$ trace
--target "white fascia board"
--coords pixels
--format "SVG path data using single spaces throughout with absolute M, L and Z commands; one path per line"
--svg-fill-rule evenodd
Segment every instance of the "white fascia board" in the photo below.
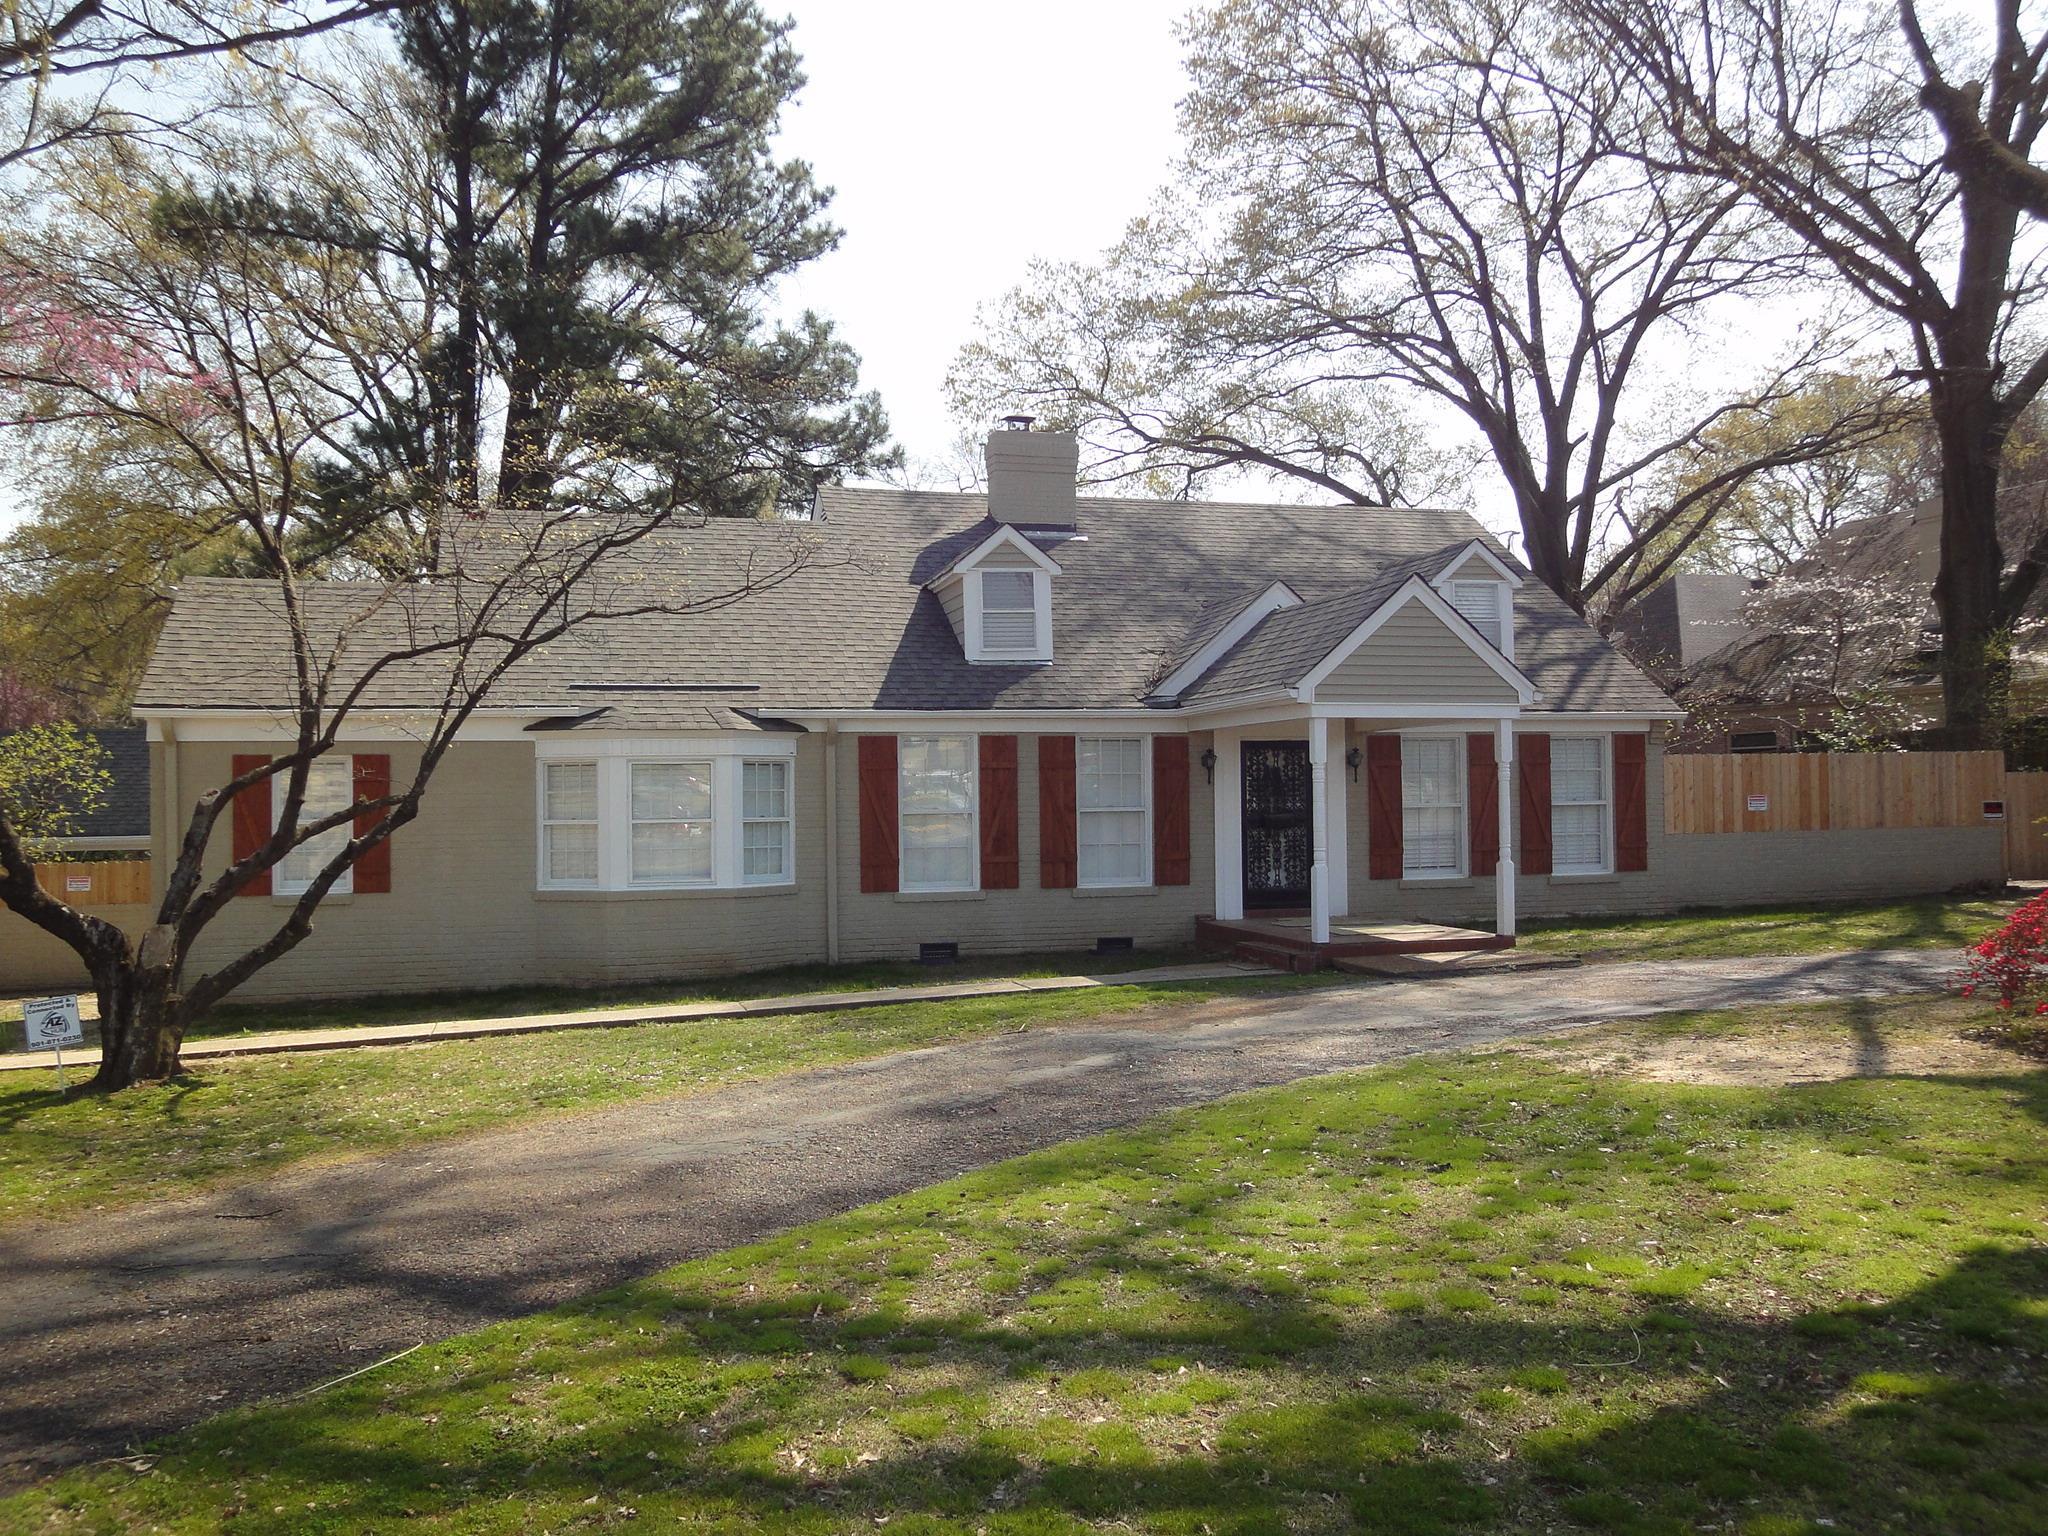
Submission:
M 136 709 L 133 713 L 144 721 L 149 741 L 222 742 L 295 742 L 300 732 L 297 712 L 290 710 L 261 710 Z M 439 715 L 430 711 L 399 712 L 351 710 L 339 738 L 342 742 L 367 741 L 420 742 L 430 734 Z M 531 739 L 524 727 L 559 711 L 506 710 L 474 712 L 455 735 L 460 741 L 498 741 Z
M 1464 549 L 1446 563 L 1443 569 L 1431 582 L 1440 591 L 1445 590 L 1453 579 L 1457 579 L 1454 574 L 1475 554 L 1493 568 L 1499 579 L 1515 590 L 1523 585 L 1522 577 L 1509 566 L 1482 540 L 1475 539 L 1468 542 Z
M 1276 580 L 1255 597 L 1193 656 L 1162 681 L 1152 692 L 1154 698 L 1175 698 L 1246 638 L 1265 618 L 1280 610 L 1301 605 L 1302 599 L 1286 582 Z
M 1004 525 L 925 584 L 929 589 L 948 577 L 976 568 L 985 558 L 996 550 L 1006 546 L 1020 551 L 1041 571 L 1048 575 L 1062 575 L 1062 568 L 1012 526 Z
M 1527 707 L 1534 701 L 1537 692 L 1531 680 L 1418 574 L 1409 578 L 1387 600 L 1319 662 L 1294 689 L 1294 697 L 1303 704 L 1312 700 L 1314 691 L 1343 661 L 1406 604 L 1416 601 L 1453 631 L 1481 661 L 1516 690 L 1520 706 Z

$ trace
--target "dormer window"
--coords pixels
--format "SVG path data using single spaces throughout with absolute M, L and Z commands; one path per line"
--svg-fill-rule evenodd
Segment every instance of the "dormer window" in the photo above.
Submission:
M 1052 661 L 1052 587 L 1062 568 L 1033 541 L 1013 527 L 1001 526 L 927 585 L 940 603 L 969 663 L 996 664 L 1041 663 Z
M 982 654 L 987 658 L 1007 657 L 1036 658 L 1046 650 L 1039 640 L 1036 586 L 1041 577 L 1025 570 L 986 570 L 978 573 L 981 587 L 980 637 Z
M 1448 597 L 1453 607 L 1505 655 L 1510 651 L 1510 644 L 1504 620 L 1508 610 L 1509 590 L 1505 583 L 1494 580 L 1454 580 L 1449 585 Z

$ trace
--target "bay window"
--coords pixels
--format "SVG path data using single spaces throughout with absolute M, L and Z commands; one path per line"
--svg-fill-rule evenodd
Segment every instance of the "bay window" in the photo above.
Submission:
M 975 737 L 959 736 L 904 736 L 899 739 L 900 888 L 905 892 L 973 890 L 978 885 L 976 800 L 977 780 Z
M 1460 736 L 1404 736 L 1401 743 L 1402 759 L 1403 876 L 1413 878 L 1445 878 L 1464 873 L 1464 738 Z
M 316 758 L 308 764 L 305 788 L 296 824 L 300 830 L 349 807 L 354 801 L 354 758 L 349 754 L 329 754 Z M 351 822 L 343 822 L 294 847 L 275 868 L 274 888 L 278 894 L 297 895 L 307 891 L 321 870 L 339 853 L 353 835 Z M 272 778 L 273 826 L 281 825 L 288 789 L 289 773 L 280 773 Z M 330 888 L 332 894 L 349 894 L 353 888 L 353 868 L 344 872 Z
M 1149 882 L 1149 809 L 1147 801 L 1146 741 L 1142 738 L 1081 738 L 1076 741 L 1078 884 L 1083 887 L 1141 886 Z
M 1553 872 L 1559 874 L 1601 874 L 1611 869 L 1610 803 L 1607 736 L 1551 737 L 1551 775 Z
M 542 890 L 659 891 L 789 885 L 795 879 L 794 756 L 763 752 L 761 740 L 706 738 L 668 742 L 623 738 L 582 743 L 577 756 L 553 755 L 568 743 L 542 750 L 538 764 L 538 885 Z

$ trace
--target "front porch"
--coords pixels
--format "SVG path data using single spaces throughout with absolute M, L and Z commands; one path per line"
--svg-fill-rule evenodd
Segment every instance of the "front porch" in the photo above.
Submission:
M 1326 940 L 1315 939 L 1311 915 L 1262 915 L 1236 920 L 1204 916 L 1196 919 L 1197 946 L 1203 953 L 1222 955 L 1306 974 L 1348 959 L 1402 955 L 1494 951 L 1513 948 L 1513 936 L 1428 922 L 1332 919 Z

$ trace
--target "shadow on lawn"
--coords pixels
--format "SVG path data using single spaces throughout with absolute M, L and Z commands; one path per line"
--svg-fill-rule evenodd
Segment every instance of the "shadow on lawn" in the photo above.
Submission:
M 1637 915 L 1579 918 L 1555 923 L 1531 922 L 1524 930 L 1533 938 L 1555 931 L 1573 934 L 1585 954 L 1646 960 L 1695 953 L 1703 941 L 1723 937 L 1744 941 L 1743 953 L 1752 952 L 1751 942 L 1796 933 L 1808 933 L 1819 948 L 1891 949 L 1961 947 L 1997 925 L 2013 904 L 2008 898 L 1986 897 L 1981 904 L 1990 909 L 1971 918 L 1950 898 L 1931 898 L 1923 902 L 1825 905 L 1794 909 L 1691 909 L 1647 920 Z M 1614 945 L 1602 948 L 1601 935 L 1613 935 Z
M 598 1500 L 657 1514 L 713 1514 L 738 1526 L 779 1523 L 801 1508 L 832 1529 L 904 1517 L 1009 1517 L 989 1530 L 1052 1531 L 1074 1520 L 1142 1520 L 1189 1531 L 1282 1533 L 1309 1523 L 1419 1536 L 1505 1521 L 1514 1530 L 1559 1520 L 1623 1531 L 1672 1531 L 1739 1512 L 1747 1530 L 1819 1531 L 1805 1517 L 1831 1511 L 1891 1529 L 2035 1530 L 2045 1497 L 2037 1453 L 2042 1384 L 2014 1376 L 2047 1343 L 2048 1249 L 1978 1248 L 1930 1283 L 1883 1307 L 1846 1306 L 1763 1323 L 1741 1323 L 1689 1303 L 1633 1304 L 1598 1323 L 1556 1327 L 1480 1314 L 1353 1317 L 1102 1242 L 1074 1268 L 1160 1284 L 1175 1300 L 1173 1321 L 1121 1329 L 1086 1305 L 1060 1306 L 1061 1275 L 1001 1319 L 844 1316 L 841 1298 L 807 1294 L 742 1306 L 649 1281 L 577 1309 L 594 1337 L 559 1341 L 605 1386 L 568 1413 L 605 1418 L 603 1429 L 549 1436 L 476 1418 L 452 1461 L 445 1438 L 426 1455 L 360 1443 L 358 1415 L 458 1414 L 463 1396 L 497 1377 L 412 1386 L 395 1402 L 374 1385 L 269 1418 L 253 1454 L 233 1418 L 201 1431 L 188 1457 L 203 1478 L 227 1462 L 350 1495 L 290 1528 L 346 1530 L 399 1512 L 445 1513 L 504 1500 Z M 1160 1358 L 1201 1361 L 1201 1375 L 1271 1368 L 1285 1374 L 1264 1387 L 1148 1445 L 1125 1426 L 1115 1388 L 1087 1386 L 1083 1372 L 1160 1373 Z M 1530 1372 L 1561 1371 L 1591 1410 L 1519 1438 L 1380 1384 L 1474 1371 L 1494 1390 Z M 936 1422 L 859 1461 L 830 1447 L 856 1360 L 864 1375 L 933 1366 L 955 1386 L 935 1396 Z M 1053 1419 L 976 1418 L 975 1398 L 1019 1377 L 1085 1384 Z M 919 1403 L 870 1384 L 863 1406 L 880 1415 Z M 506 1353 L 504 1373 L 547 1383 L 547 1364 Z M 790 1456 L 791 1427 L 818 1430 L 806 1462 Z M 2001 1435 L 2015 1441 L 2009 1462 L 1982 1450 Z M 1631 1411 L 1630 1388 L 1654 1390 L 1659 1403 Z

